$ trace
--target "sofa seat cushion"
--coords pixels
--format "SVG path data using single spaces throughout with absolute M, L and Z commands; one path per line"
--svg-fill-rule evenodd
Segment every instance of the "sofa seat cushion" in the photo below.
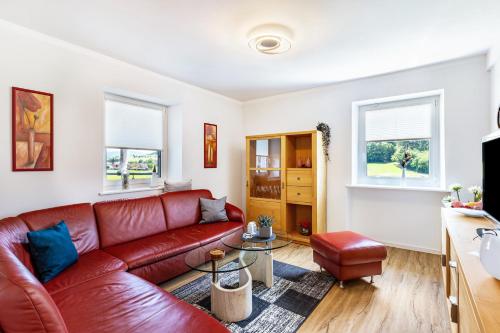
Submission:
M 343 266 L 356 265 L 382 261 L 386 258 L 387 252 L 384 245 L 367 237 L 351 231 L 342 231 L 319 234 L 315 234 L 310 237 L 310 243 L 314 251 L 337 265 Z
M 178 229 L 166 232 L 117 245 L 103 249 L 110 254 L 126 262 L 130 270 L 131 269 L 157 262 L 162 260 L 193 249 L 200 246 L 200 241 L 187 230 Z
M 101 250 L 94 250 L 81 255 L 77 262 L 62 272 L 56 277 L 43 285 L 51 295 L 62 290 L 82 283 L 108 273 L 118 271 L 127 271 L 127 265 L 121 260 Z
M 227 222 L 218 222 L 206 224 L 201 224 L 188 227 L 182 229 L 190 229 L 190 235 L 198 240 L 202 246 L 211 243 L 220 239 L 226 236 L 236 232 L 243 232 L 243 224 L 240 222 L 234 222 L 231 221 Z
M 158 287 L 131 274 L 124 272 L 112 273 L 65 290 L 52 296 L 60 311 L 69 331 L 73 333 L 88 332 L 114 333 L 119 332 L 186 332 L 195 333 L 200 332 L 225 333 L 229 331 L 218 322 L 207 314 L 180 300 Z

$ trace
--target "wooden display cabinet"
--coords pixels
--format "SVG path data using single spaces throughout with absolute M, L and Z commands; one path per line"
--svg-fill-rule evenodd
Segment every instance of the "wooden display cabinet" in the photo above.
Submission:
M 249 136 L 246 138 L 247 156 L 246 170 L 247 182 L 246 200 L 247 204 L 247 221 L 255 221 L 259 215 L 267 215 L 272 216 L 274 220 L 273 229 L 278 236 L 288 237 L 299 243 L 309 244 L 309 236 L 300 234 L 299 227 L 301 222 L 310 222 L 310 233 L 326 232 L 326 164 L 321 144 L 321 131 L 310 131 Z

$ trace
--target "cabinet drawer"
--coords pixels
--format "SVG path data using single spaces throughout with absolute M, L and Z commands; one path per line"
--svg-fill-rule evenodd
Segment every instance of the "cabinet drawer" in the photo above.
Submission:
M 304 170 L 288 170 L 287 173 L 287 185 L 292 186 L 312 186 L 312 171 L 311 169 L 308 169 Z
M 448 264 L 450 268 L 450 295 L 453 296 L 458 296 L 458 265 L 456 253 L 454 249 L 453 244 L 450 244 L 450 260 Z
M 458 280 L 458 313 L 459 322 L 458 325 L 458 331 L 461 333 L 470 333 L 481 332 L 477 319 L 475 315 L 473 307 L 471 298 L 467 290 L 467 288 L 464 282 L 463 274 L 459 269 Z
M 311 203 L 312 201 L 312 187 L 308 186 L 287 186 L 287 201 L 290 202 Z

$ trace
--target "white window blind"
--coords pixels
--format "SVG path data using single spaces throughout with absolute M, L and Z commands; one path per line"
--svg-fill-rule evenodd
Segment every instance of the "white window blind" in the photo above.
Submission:
M 431 138 L 432 128 L 432 119 L 434 103 L 427 103 L 415 105 L 386 108 L 383 107 L 375 110 L 366 111 L 365 130 L 365 135 L 366 141 L 382 141 L 397 140 L 420 139 Z
M 107 97 L 105 103 L 105 139 L 107 147 L 115 147 L 135 149 L 141 149 L 162 150 L 163 146 L 163 141 L 164 107 L 154 104 L 135 102 L 129 102 L 124 99 Z

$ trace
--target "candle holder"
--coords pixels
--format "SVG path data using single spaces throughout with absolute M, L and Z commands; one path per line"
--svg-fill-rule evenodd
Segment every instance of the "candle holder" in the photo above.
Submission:
M 217 281 L 217 261 L 223 260 L 225 256 L 225 252 L 224 250 L 215 248 L 209 252 L 210 257 L 212 264 L 212 278 L 214 283 L 218 282 Z

